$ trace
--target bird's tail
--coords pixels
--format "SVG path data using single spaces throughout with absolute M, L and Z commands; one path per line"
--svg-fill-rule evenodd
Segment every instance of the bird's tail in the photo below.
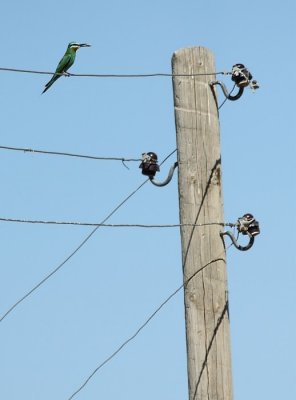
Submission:
M 43 91 L 42 94 L 46 92 L 52 85 L 60 76 L 61 75 L 53 75 L 53 76 L 49 82 L 47 82 Z

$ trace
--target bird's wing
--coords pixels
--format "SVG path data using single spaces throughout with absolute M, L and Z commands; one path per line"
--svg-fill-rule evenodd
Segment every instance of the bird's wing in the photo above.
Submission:
M 62 59 L 60 61 L 57 67 L 55 72 L 57 73 L 61 73 L 67 71 L 72 65 L 74 61 L 72 56 L 70 55 L 64 55 Z

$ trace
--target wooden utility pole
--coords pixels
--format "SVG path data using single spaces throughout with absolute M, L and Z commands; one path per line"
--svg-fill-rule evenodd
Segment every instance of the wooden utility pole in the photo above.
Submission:
M 181 226 L 182 253 L 184 282 L 189 394 L 189 400 L 232 400 L 231 360 L 225 251 L 220 235 L 222 228 L 218 224 L 192 227 Z M 215 95 L 209 84 L 210 81 L 215 80 L 215 66 L 213 54 L 207 49 L 202 47 L 180 49 L 175 52 L 172 59 L 172 75 L 191 75 L 189 76 L 173 76 L 174 101 L 178 154 L 180 224 L 205 224 L 223 222 L 223 203 L 221 183 L 221 163 L 218 113 Z

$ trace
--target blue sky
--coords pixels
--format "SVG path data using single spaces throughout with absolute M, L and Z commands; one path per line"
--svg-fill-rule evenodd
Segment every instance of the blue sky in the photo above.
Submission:
M 95 1 L 23 2 L 11 0 L 2 6 L 0 21 L 2 41 L 0 67 L 53 71 L 70 41 L 90 42 L 93 47 L 79 50 L 72 73 L 120 74 L 170 72 L 172 52 L 182 47 L 206 46 L 215 54 L 217 71 L 229 71 L 234 63 L 244 63 L 260 83 L 260 89 L 254 94 L 248 89 L 239 101 L 225 104 L 220 114 L 225 222 L 233 222 L 245 212 L 252 212 L 260 222 L 261 232 L 250 252 L 243 253 L 231 248 L 227 255 L 230 305 L 234 400 L 295 398 L 296 363 L 295 358 L 295 202 L 295 50 L 295 2 L 287 0 L 284 6 L 267 1 L 242 3 L 206 1 Z M 140 326 L 159 304 L 179 286 L 182 280 L 179 229 L 153 230 L 100 228 L 87 243 L 62 269 L 17 307 L 0 325 L 0 397 L 7 400 L 67 400 L 91 372 Z M 60 78 L 45 95 L 40 95 L 50 76 L 0 72 L 1 132 L 0 145 L 105 156 L 139 158 L 144 151 L 155 151 L 161 160 L 176 148 L 171 78 L 128 79 Z M 1 196 L 0 217 L 40 220 L 100 222 L 127 196 L 144 181 L 137 163 L 130 163 L 127 170 L 121 163 L 49 156 L 0 150 Z M 102 398 L 179 400 L 188 398 L 187 384 L 183 294 L 179 293 L 170 301 L 133 342 L 97 373 L 76 398 L 80 400 Z M 90 232 L 92 228 L 1 223 L 0 285 L 1 315 L 69 255 Z M 178 224 L 178 200 L 177 181 L 176 176 L 166 188 L 157 188 L 148 183 L 110 219 L 109 223 Z M 174 155 L 162 166 L 159 179 L 165 176 L 168 168 L 176 159 Z M 230 77 L 224 77 L 225 83 L 231 88 Z

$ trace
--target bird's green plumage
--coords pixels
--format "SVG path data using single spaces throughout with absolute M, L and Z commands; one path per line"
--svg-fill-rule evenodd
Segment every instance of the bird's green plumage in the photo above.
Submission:
M 63 73 L 65 73 L 73 64 L 75 60 L 76 56 L 76 52 L 79 47 L 82 47 L 78 43 L 74 42 L 70 42 L 64 55 L 60 61 L 56 69 L 55 73 L 51 79 L 45 86 L 43 93 L 47 91 L 57 79 L 61 77 Z M 87 45 L 82 45 L 82 46 L 86 46 Z

